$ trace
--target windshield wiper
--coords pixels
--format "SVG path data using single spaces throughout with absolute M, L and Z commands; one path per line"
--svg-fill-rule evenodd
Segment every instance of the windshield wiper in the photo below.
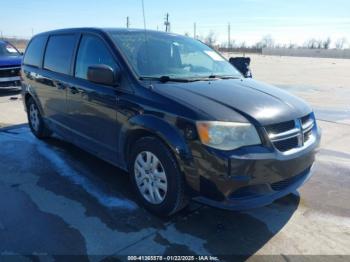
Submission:
M 207 78 L 212 79 L 240 79 L 240 77 L 236 76 L 230 76 L 226 75 L 228 76 L 222 75 L 211 75 Z
M 206 77 L 194 78 L 173 78 L 169 76 L 154 77 L 148 76 L 142 76 L 138 79 L 143 80 L 151 80 L 158 81 L 162 83 L 173 82 L 180 82 L 185 83 L 199 81 L 208 81 L 222 79 L 239 79 L 239 77 L 231 76 L 209 75 L 211 76 Z
M 149 77 L 145 76 L 144 78 L 143 76 L 138 79 L 143 80 L 154 80 L 162 82 L 160 83 L 173 82 L 185 82 L 183 83 L 190 82 L 199 81 L 198 79 L 184 78 L 173 78 L 168 76 L 154 77 Z

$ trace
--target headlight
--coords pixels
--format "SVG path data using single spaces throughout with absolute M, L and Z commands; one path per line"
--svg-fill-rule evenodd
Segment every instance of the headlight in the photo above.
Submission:
M 261 144 L 261 141 L 257 132 L 254 126 L 248 123 L 224 122 L 208 121 L 210 122 L 200 121 L 195 123 L 196 124 L 200 139 L 202 143 L 210 147 L 223 150 L 232 150 L 244 146 Z

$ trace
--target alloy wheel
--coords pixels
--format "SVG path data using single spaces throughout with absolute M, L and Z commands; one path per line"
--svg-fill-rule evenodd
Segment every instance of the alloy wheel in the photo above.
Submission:
M 168 187 L 167 179 L 164 167 L 156 155 L 148 151 L 145 151 L 138 154 L 135 160 L 134 167 L 134 173 L 137 186 L 140 192 L 144 199 L 148 201 L 149 203 L 157 205 L 162 203 L 165 198 L 167 193 Z
M 40 121 L 39 116 L 39 112 L 35 104 L 33 103 L 31 103 L 29 109 L 29 115 L 30 123 L 33 129 L 37 132 L 39 131 Z

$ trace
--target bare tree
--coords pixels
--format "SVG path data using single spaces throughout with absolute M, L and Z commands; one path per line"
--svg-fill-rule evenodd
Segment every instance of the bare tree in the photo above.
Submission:
M 337 42 L 336 40 L 335 45 L 336 49 L 343 49 L 347 43 L 348 42 L 346 38 L 344 37 L 337 39 Z
M 319 49 L 323 48 L 323 41 L 319 39 L 320 40 L 316 40 L 316 48 Z
M 237 46 L 236 41 L 231 39 L 230 44 L 226 41 L 221 43 L 220 46 L 223 48 L 229 48 L 227 49 L 233 48 Z
M 254 45 L 252 45 L 256 48 L 273 48 L 275 44 L 275 42 L 271 35 L 267 35 L 263 36 L 261 40 Z
M 308 40 L 307 41 L 304 45 L 304 47 L 311 49 L 317 49 L 322 47 L 322 42 L 321 40 L 317 40 L 314 38 Z
M 315 48 L 314 47 L 314 40 L 316 39 L 311 39 L 307 40 L 304 44 L 303 47 L 311 49 Z
M 212 31 L 210 31 L 206 37 L 204 41 L 208 46 L 213 47 L 215 46 L 217 40 L 216 37 L 215 33 Z
M 297 44 L 293 43 L 289 43 L 287 47 L 287 48 L 291 49 L 295 49 L 299 46 Z
M 326 40 L 322 41 L 322 43 L 321 47 L 324 49 L 329 49 L 331 44 L 331 42 L 332 42 L 330 37 L 329 36 Z
M 275 44 L 274 43 L 274 48 L 281 49 L 281 48 L 285 48 L 286 46 L 286 45 L 279 43 Z
M 246 42 L 244 41 L 242 41 L 239 46 L 241 48 L 246 48 L 247 46 Z

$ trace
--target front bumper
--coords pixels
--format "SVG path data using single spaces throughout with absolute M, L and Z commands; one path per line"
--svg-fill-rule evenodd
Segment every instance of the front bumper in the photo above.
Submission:
M 287 154 L 282 153 L 270 148 L 262 146 L 254 146 L 240 149 L 233 152 L 224 152 L 202 147 L 197 145 L 195 153 L 194 160 L 198 178 L 197 189 L 198 194 L 192 198 L 196 201 L 221 208 L 233 210 L 241 210 L 259 207 L 270 204 L 277 199 L 295 191 L 307 181 L 312 175 L 312 167 L 315 159 L 315 155 L 319 146 L 321 135 L 319 128 L 315 127 L 314 137 L 311 143 L 300 149 Z
M 21 81 L 20 77 L 0 77 L 0 89 L 7 89 L 5 90 L 11 89 L 15 89 L 20 90 L 21 88 Z
M 226 199 L 223 201 L 218 201 L 208 198 L 200 196 L 193 199 L 196 201 L 208 205 L 224 209 L 233 210 L 235 211 L 251 209 L 261 207 L 268 205 L 272 203 L 276 200 L 281 198 L 293 192 L 294 192 L 306 182 L 309 180 L 312 175 L 312 166 L 301 173 L 294 177 L 274 183 L 270 184 L 264 184 L 246 187 L 241 190 L 237 190 L 231 197 Z

